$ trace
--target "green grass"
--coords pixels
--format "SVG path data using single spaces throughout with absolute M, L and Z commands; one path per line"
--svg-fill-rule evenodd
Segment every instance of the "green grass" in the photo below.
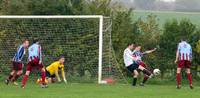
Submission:
M 144 18 L 148 15 L 153 14 L 157 16 L 159 20 L 158 21 L 159 25 L 162 26 L 163 26 L 163 25 L 167 20 L 171 19 L 175 19 L 179 20 L 184 19 L 190 19 L 192 23 L 197 24 L 195 25 L 200 26 L 200 13 L 188 12 L 180 12 L 164 11 L 139 11 L 135 10 L 133 14 L 133 20 L 136 20 L 140 17 Z
M 146 87 L 132 87 L 129 85 L 116 84 L 114 85 L 108 85 L 88 84 L 66 84 L 68 85 L 60 84 L 51 84 L 48 89 L 43 89 L 38 86 L 38 85 L 29 83 L 25 89 L 11 85 L 8 85 L 0 84 L 0 90 L 1 88 L 0 94 L 0 98 L 200 98 L 200 87 L 196 87 L 193 90 L 189 89 L 188 85 L 186 85 L 179 90 L 175 89 L 175 85 L 146 85 Z

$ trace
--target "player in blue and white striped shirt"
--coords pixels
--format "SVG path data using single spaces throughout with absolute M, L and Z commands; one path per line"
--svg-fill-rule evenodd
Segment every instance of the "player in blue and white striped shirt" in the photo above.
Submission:
M 44 66 L 42 63 L 42 57 L 41 46 L 39 42 L 39 39 L 35 39 L 33 43 L 34 44 L 30 46 L 28 50 L 29 54 L 28 59 L 29 60 L 27 65 L 26 72 L 22 80 L 22 88 L 25 88 L 26 83 L 28 79 L 28 77 L 33 68 L 37 68 L 41 73 L 42 82 L 41 86 L 43 87 L 47 87 L 47 84 L 45 82 L 46 74 Z
M 14 56 L 12 60 L 12 63 L 13 67 L 12 71 L 9 76 L 5 81 L 6 84 L 9 84 L 10 80 L 12 83 L 13 81 L 16 86 L 18 84 L 15 82 L 21 75 L 23 71 L 23 66 L 24 66 L 22 62 L 23 58 L 25 54 L 25 49 L 28 48 L 29 44 L 29 41 L 28 40 L 24 40 L 22 45 L 20 45 L 17 49 L 17 51 Z
M 176 58 L 175 62 L 177 65 L 177 71 L 176 75 L 177 83 L 177 89 L 180 89 L 181 87 L 181 71 L 184 67 L 186 70 L 187 76 L 190 84 L 190 88 L 193 89 L 192 76 L 191 72 L 190 71 L 191 64 L 192 60 L 192 48 L 190 44 L 183 38 L 179 44 L 178 43 L 178 47 L 176 53 Z

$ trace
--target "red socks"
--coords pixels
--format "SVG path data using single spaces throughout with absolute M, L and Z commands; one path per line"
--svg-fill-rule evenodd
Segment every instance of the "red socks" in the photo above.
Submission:
M 177 81 L 177 85 L 181 85 L 181 77 L 180 73 L 177 73 L 176 77 Z M 193 74 L 189 73 L 187 75 L 190 85 L 191 87 L 192 85 L 192 75 Z
M 178 86 L 181 85 L 181 74 L 179 73 L 176 74 L 177 84 Z
M 24 76 L 22 80 L 22 86 L 25 86 L 28 79 L 28 75 L 24 75 Z
M 193 74 L 189 73 L 187 74 L 190 85 L 191 87 L 192 85 L 192 75 Z
M 45 83 L 45 79 L 46 75 L 45 71 L 42 71 L 41 73 L 42 83 Z
M 148 76 L 144 76 L 144 78 L 142 82 L 143 83 L 145 83 L 148 79 L 149 77 Z

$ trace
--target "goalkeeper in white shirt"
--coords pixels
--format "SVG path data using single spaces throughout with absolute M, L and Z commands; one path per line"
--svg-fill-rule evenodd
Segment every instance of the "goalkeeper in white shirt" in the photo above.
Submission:
M 138 59 L 137 57 L 133 57 L 132 55 L 133 53 L 134 48 L 135 50 L 135 44 L 133 43 L 128 44 L 128 47 L 124 50 L 124 54 L 123 57 L 125 65 L 129 72 L 131 72 L 133 75 L 133 79 L 132 86 L 136 86 L 137 78 L 139 74 L 137 70 L 138 69 L 139 69 L 146 75 L 150 77 L 151 77 L 152 73 L 151 75 L 151 72 L 144 68 L 143 66 L 139 65 L 136 63 Z

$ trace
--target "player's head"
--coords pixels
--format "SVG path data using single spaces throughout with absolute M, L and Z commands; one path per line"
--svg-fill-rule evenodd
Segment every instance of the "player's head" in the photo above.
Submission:
M 135 43 L 128 43 L 128 48 L 132 50 L 135 48 Z
M 181 43 L 183 41 L 187 41 L 187 38 L 184 36 L 181 37 Z
M 33 41 L 33 43 L 35 43 L 39 44 L 40 41 L 39 38 L 34 38 Z
M 141 45 L 137 45 L 135 49 L 136 51 L 140 51 L 141 49 Z
M 27 48 L 29 45 L 29 43 L 28 39 L 25 39 L 23 42 L 24 47 Z
M 59 62 L 63 64 L 65 61 L 65 57 L 64 56 L 60 56 L 59 61 Z

